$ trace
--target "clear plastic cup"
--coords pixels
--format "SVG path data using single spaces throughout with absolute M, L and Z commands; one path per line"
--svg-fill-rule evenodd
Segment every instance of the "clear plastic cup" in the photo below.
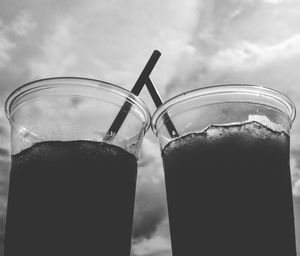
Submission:
M 140 99 L 128 91 L 112 84 L 92 79 L 71 77 L 62 77 L 39 80 L 24 85 L 13 92 L 6 101 L 6 113 L 11 125 L 12 164 L 10 178 L 5 245 L 5 256 L 28 255 L 34 256 L 51 255 L 130 255 L 131 238 L 137 169 L 137 158 L 142 139 L 149 126 L 150 115 L 147 107 Z M 117 135 L 109 143 L 104 140 L 105 135 L 118 112 L 125 102 L 131 105 L 129 113 Z
M 274 90 L 258 86 L 242 85 L 221 85 L 194 90 L 174 97 L 157 109 L 152 118 L 152 128 L 160 142 L 165 174 L 172 247 L 174 256 L 189 255 L 229 255 L 234 256 L 247 255 L 266 256 L 264 255 L 296 256 L 294 219 L 289 159 L 289 132 L 295 116 L 295 106 L 286 96 Z M 179 137 L 174 138 L 166 129 L 171 120 L 176 128 Z

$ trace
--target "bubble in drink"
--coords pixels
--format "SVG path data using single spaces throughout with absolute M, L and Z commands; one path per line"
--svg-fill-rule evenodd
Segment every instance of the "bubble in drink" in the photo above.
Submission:
M 84 141 L 49 141 L 38 143 L 27 149 L 17 154 L 12 156 L 12 165 L 10 181 L 5 244 L 5 256 L 29 255 L 34 256 L 57 255 L 55 256 L 78 255 L 130 255 L 130 250 L 137 167 L 135 156 L 116 146 L 100 142 Z
M 191 133 L 172 141 L 164 147 L 162 154 L 166 179 L 167 196 L 173 256 L 192 255 L 198 255 L 215 256 L 220 255 L 243 256 L 296 256 L 295 235 L 289 161 L 289 137 L 285 132 L 275 131 L 255 121 L 252 122 L 227 125 L 212 125 L 200 133 Z

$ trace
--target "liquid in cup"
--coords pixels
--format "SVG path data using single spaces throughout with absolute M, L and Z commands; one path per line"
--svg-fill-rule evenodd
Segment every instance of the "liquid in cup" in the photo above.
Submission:
M 170 227 L 173 255 L 178 256 L 190 254 L 215 256 L 220 255 L 292 256 L 296 256 L 295 235 L 289 161 L 289 133 L 270 122 L 266 122 L 268 112 L 277 118 L 285 114 L 278 109 L 261 105 L 237 102 L 225 103 L 224 97 L 210 102 L 206 108 L 215 108 L 214 115 L 204 122 L 205 117 L 201 115 L 196 119 L 199 123 L 203 122 L 206 127 L 200 131 L 191 131 L 165 144 L 162 150 L 162 156 L 165 175 Z M 223 123 L 230 108 L 240 108 L 246 115 L 256 113 L 255 105 L 262 110 L 266 108 L 264 117 L 261 112 L 260 117 L 253 120 L 238 121 Z M 176 105 L 171 103 L 165 108 L 171 117 L 176 127 L 186 127 L 186 124 L 180 124 L 180 114 L 176 115 L 171 109 Z M 198 102 L 188 103 L 177 101 L 179 105 L 184 103 L 189 107 L 179 107 L 183 113 L 194 109 L 196 103 L 199 109 L 205 96 L 199 96 Z M 229 87 L 204 89 L 203 93 L 210 93 L 217 88 L 220 94 L 224 90 L 240 90 L 237 86 Z M 248 88 L 244 86 L 240 92 L 247 93 L 246 89 L 254 90 L 254 87 Z M 159 127 L 156 119 L 154 119 L 153 128 Z M 159 134 L 161 142 L 165 139 Z M 244 100 L 249 102 L 249 95 Z M 193 97 L 198 93 L 192 91 Z M 221 124 L 215 118 L 220 118 Z
M 5 246 L 5 256 L 28 255 L 130 255 L 131 235 L 137 171 L 137 160 L 135 154 L 126 150 L 119 145 L 115 145 L 100 141 L 79 138 L 78 140 L 41 140 L 17 153 L 12 155 L 12 165 L 10 179 Z M 71 90 L 86 91 L 95 91 L 100 90 L 99 94 L 111 94 L 115 92 L 105 92 L 106 88 L 122 95 L 122 101 L 118 95 L 118 105 L 122 105 L 128 94 L 119 88 L 98 81 L 75 78 L 58 78 L 39 82 L 43 86 L 50 83 L 57 83 L 60 87 L 72 82 L 74 86 Z M 136 126 L 140 129 L 139 134 L 134 143 L 139 144 L 146 129 L 149 116 L 147 109 L 141 109 L 142 103 L 135 98 L 137 106 L 132 107 L 136 111 L 140 111 L 146 119 Z M 114 98 L 105 97 L 116 105 L 117 103 Z M 113 119 L 104 121 L 108 128 Z M 102 91 L 94 86 L 99 84 L 103 87 Z M 11 122 L 19 122 L 17 118 Z M 54 87 L 54 93 L 59 94 Z M 46 97 L 44 94 L 38 97 Z M 92 127 L 96 129 L 102 127 Z M 89 95 L 80 95 L 84 97 Z

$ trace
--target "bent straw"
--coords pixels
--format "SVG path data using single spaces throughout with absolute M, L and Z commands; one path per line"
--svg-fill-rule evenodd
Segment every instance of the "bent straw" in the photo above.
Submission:
M 158 91 L 157 90 L 150 77 L 149 76 L 146 82 L 146 86 L 153 100 L 156 107 L 158 107 L 163 104 L 163 103 Z M 169 121 L 164 123 L 167 129 L 169 134 L 172 138 L 177 137 L 179 137 L 179 135 L 177 131 L 168 114 L 169 113 L 166 113 L 164 114 L 165 120 Z
M 131 91 L 133 94 L 138 95 L 141 91 L 148 78 L 151 73 L 161 54 L 159 51 L 155 50 L 152 54 L 150 58 L 144 68 Z M 121 108 L 119 112 L 110 127 L 104 138 L 104 141 L 111 141 L 118 132 L 122 125 L 126 117 L 130 110 L 132 105 L 127 101 L 126 101 Z

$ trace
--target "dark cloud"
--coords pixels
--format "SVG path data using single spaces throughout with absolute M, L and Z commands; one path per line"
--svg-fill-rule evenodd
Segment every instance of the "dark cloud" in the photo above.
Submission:
M 294 197 L 294 207 L 295 223 L 296 237 L 297 247 L 297 251 L 300 256 L 300 250 L 300 220 L 299 215 L 300 217 L 300 197 Z
M 1 216 L 0 219 L 0 243 L 3 243 L 4 239 L 5 227 L 6 220 L 4 216 Z
M 0 135 L 1 135 L 5 134 L 7 130 L 6 129 L 4 126 L 0 126 Z
M 9 175 L 10 167 L 10 162 L 5 162 L 0 160 L 0 200 L 2 195 L 6 196 L 8 192 Z M 1 211 L 2 210 L 0 206 L 0 213 Z M 0 204 L 1 206 L 1 201 Z
M 3 254 L 4 236 L 5 232 L 6 214 L 6 204 L 8 192 L 9 174 L 10 163 L 8 162 L 4 162 L 0 160 L 0 256 L 4 255 Z M 1 151 L 0 154 L 1 156 Z
M 134 239 L 143 238 L 150 238 L 155 232 L 160 223 L 164 220 L 167 215 L 166 201 L 163 181 L 159 183 L 144 183 L 140 186 L 137 187 L 135 206 L 133 237 Z
M 296 167 L 300 169 L 300 149 L 293 149 L 292 148 L 291 153 L 292 158 L 296 159 Z
M 147 254 L 142 255 L 144 256 L 172 256 L 172 252 L 170 250 L 166 250 L 162 252 L 158 252 Z M 130 256 L 137 256 L 139 255 L 133 254 Z
M 5 226 L 6 220 L 4 216 L 1 216 L 0 219 L 0 256 L 4 255 L 3 254 L 4 246 L 4 240 L 5 230 Z
M 134 221 L 133 238 L 138 240 L 143 238 L 148 239 L 156 232 L 158 227 L 161 227 L 161 222 L 167 217 L 167 211 L 165 189 L 164 178 L 159 146 L 158 144 L 153 142 L 154 138 L 154 134 L 147 134 L 143 142 L 140 153 L 139 162 L 139 169 L 138 173 L 136 197 L 135 206 Z
M 8 150 L 4 148 L 0 148 L 0 155 L 4 157 L 5 157 L 9 156 L 9 152 L 10 154 L 9 150 Z
M 294 196 L 300 198 L 300 151 L 299 149 L 295 150 L 291 150 L 291 177 L 292 181 L 293 191 Z M 300 218 L 299 217 L 299 222 L 300 220 Z M 300 214 L 298 216 L 300 217 Z

